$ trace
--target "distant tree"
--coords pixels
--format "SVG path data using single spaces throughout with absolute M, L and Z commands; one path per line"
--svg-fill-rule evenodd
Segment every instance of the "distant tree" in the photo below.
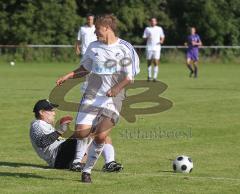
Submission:
M 1 27 L 1 32 L 0 42 L 4 44 L 66 44 L 73 43 L 76 37 L 78 18 L 76 13 L 77 9 L 75 1 L 61 0 L 37 0 L 33 1 L 23 0 L 14 0 L 6 1 L 6 0 L 0 2 L 1 17 L 0 21 Z
M 240 21 L 239 17 L 240 13 L 240 1 L 236 0 L 167 0 L 168 4 L 168 12 L 169 16 L 174 23 L 174 25 L 170 26 L 169 35 L 172 37 L 169 43 L 172 44 L 183 44 L 185 38 L 184 35 L 187 35 L 189 30 L 188 30 L 190 26 L 196 26 L 202 38 L 205 45 L 234 45 L 239 44 L 240 36 L 239 29 L 240 25 Z
M 0 44 L 74 44 L 79 26 L 83 25 L 86 14 L 90 12 L 96 15 L 107 13 L 112 13 L 116 15 L 119 20 L 119 35 L 134 44 L 143 44 L 142 34 L 144 29 L 148 24 L 149 17 L 156 17 L 166 33 L 166 40 L 165 44 L 174 45 L 182 45 L 186 37 L 189 32 L 188 28 L 195 25 L 205 45 L 239 45 L 240 37 L 240 0 L 144 0 L 66 0 L 0 0 Z

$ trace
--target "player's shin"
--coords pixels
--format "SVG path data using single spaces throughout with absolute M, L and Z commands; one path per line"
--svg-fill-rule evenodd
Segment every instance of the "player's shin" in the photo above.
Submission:
M 148 68 L 148 79 L 150 80 L 152 76 L 152 64 L 151 66 L 152 60 L 147 60 Z
M 82 160 L 87 150 L 88 144 L 88 142 L 89 138 L 84 138 L 80 140 L 77 140 L 77 144 L 75 156 L 73 163 L 81 163 Z
M 187 66 L 191 73 L 193 73 L 193 70 L 191 64 L 187 64 Z
M 90 173 L 98 159 L 101 154 L 102 151 L 104 147 L 104 143 L 97 144 L 95 141 L 96 140 L 93 140 L 89 147 L 88 152 L 88 158 L 83 170 L 83 172 Z
M 198 74 L 198 68 L 197 64 L 194 64 L 194 77 L 197 78 Z
M 154 79 L 157 79 L 158 73 L 158 65 L 155 65 L 154 68 Z
M 104 148 L 102 152 L 102 156 L 104 157 L 105 163 L 107 163 L 111 162 L 115 160 L 115 154 L 113 146 L 110 144 L 106 144 L 105 143 Z

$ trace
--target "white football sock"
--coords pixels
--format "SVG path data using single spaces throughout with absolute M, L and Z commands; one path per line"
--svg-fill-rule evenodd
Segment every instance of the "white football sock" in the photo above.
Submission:
M 104 147 L 104 143 L 102 144 L 96 144 L 95 140 L 94 142 L 93 140 L 89 147 L 88 152 L 88 156 L 87 161 L 84 167 L 83 172 L 91 173 L 91 171 L 93 168 L 96 162 L 101 154 L 102 151 Z
M 88 138 L 84 138 L 80 140 L 77 140 L 77 143 L 75 157 L 73 163 L 76 163 L 81 162 L 84 156 L 87 151 L 88 145 Z
M 152 76 L 152 68 L 151 64 L 148 68 L 148 77 L 151 78 Z
M 110 162 L 115 161 L 115 156 L 114 147 L 110 144 L 105 144 L 102 152 L 102 156 L 104 157 L 105 163 L 109 163 Z
M 154 66 L 154 79 L 157 79 L 158 73 L 158 66 Z

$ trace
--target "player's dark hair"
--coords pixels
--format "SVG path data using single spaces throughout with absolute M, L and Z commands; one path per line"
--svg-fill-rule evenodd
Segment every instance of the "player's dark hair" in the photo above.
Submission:
M 40 113 L 38 112 L 33 113 L 35 114 L 35 118 L 38 119 L 40 118 Z
M 89 16 L 95 17 L 94 14 L 90 13 L 89 12 L 86 16 L 86 18 L 91 17 Z
M 157 21 L 157 18 L 155 17 L 150 17 L 149 20 L 150 22 L 152 19 L 156 19 Z
M 101 15 L 96 17 L 96 21 L 95 23 L 96 27 L 97 25 L 106 26 L 104 27 L 109 26 L 111 28 L 115 35 L 117 35 L 117 18 L 112 14 L 104 14 L 106 15 Z

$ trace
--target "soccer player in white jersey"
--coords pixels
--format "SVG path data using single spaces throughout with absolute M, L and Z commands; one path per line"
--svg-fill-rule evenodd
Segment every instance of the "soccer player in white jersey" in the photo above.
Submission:
M 89 147 L 87 161 L 82 174 L 82 182 L 91 183 L 91 171 L 103 149 L 105 139 L 116 124 L 119 118 L 122 102 L 125 97 L 125 92 L 124 88 L 134 80 L 134 76 L 139 73 L 139 59 L 137 54 L 132 45 L 116 36 L 117 30 L 117 19 L 112 15 L 105 15 L 97 17 L 95 25 L 98 41 L 92 42 L 89 46 L 81 61 L 81 64 L 79 68 L 58 79 L 56 83 L 60 85 L 65 81 L 71 78 L 80 77 L 87 75 L 87 79 L 83 88 L 84 93 L 79 107 L 79 111 L 76 119 L 75 136 L 78 138 L 87 139 L 92 129 L 95 133 L 94 139 Z
M 147 80 L 150 81 L 152 80 L 152 61 L 154 64 L 154 70 L 153 80 L 154 82 L 157 80 L 159 64 L 161 53 L 161 44 L 165 43 L 164 42 L 165 36 L 162 27 L 158 26 L 157 25 L 157 19 L 153 17 L 153 18 L 150 19 L 150 26 L 145 28 L 143 35 L 143 38 L 147 40 L 146 51 L 147 60 L 148 66 L 148 76 Z
M 88 14 L 86 18 L 87 20 L 87 21 L 86 25 L 80 27 L 77 37 L 76 48 L 75 46 L 76 54 L 79 55 L 84 55 L 85 51 L 86 53 L 87 48 L 91 42 L 96 41 L 97 39 L 95 32 L 94 17 L 94 15 L 92 14 Z
M 97 37 L 95 31 L 94 19 L 94 15 L 89 13 L 86 17 L 87 22 L 86 25 L 80 27 L 77 37 L 76 48 L 76 54 L 79 55 L 81 54 L 83 56 L 85 53 L 90 43 L 96 41 L 97 39 Z M 109 155 L 110 156 L 113 156 L 114 154 L 114 148 L 112 144 L 111 143 L 107 143 L 105 142 L 104 150 L 103 151 L 103 155 L 106 156 L 105 164 L 103 167 L 103 171 L 111 172 L 120 170 L 123 168 L 121 164 L 116 162 L 113 160 L 111 159 L 115 157 L 110 157 L 110 160 L 107 159 Z M 76 165 L 80 164 L 78 163 L 80 162 L 76 160 Z M 106 138 L 109 139 L 110 139 L 110 137 Z

